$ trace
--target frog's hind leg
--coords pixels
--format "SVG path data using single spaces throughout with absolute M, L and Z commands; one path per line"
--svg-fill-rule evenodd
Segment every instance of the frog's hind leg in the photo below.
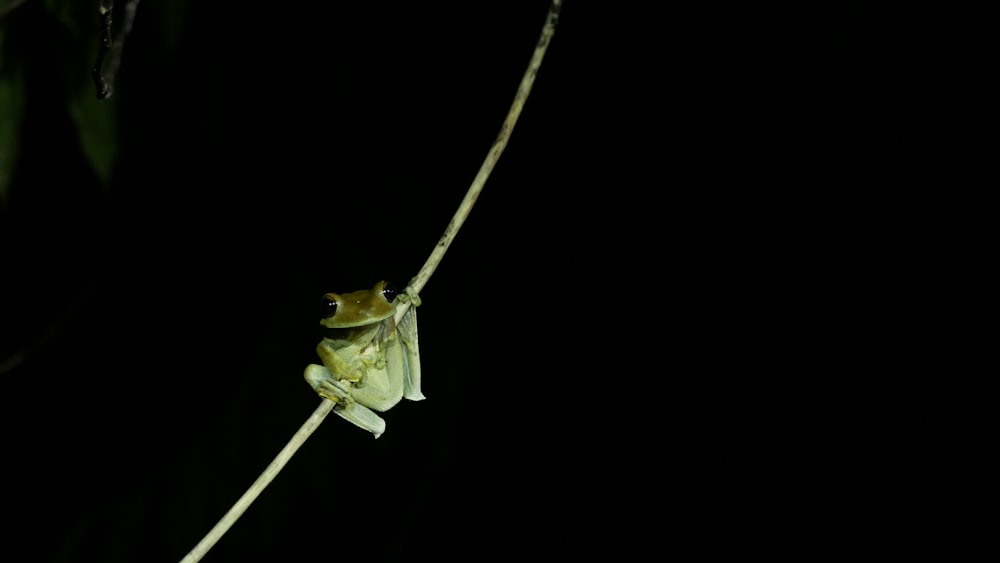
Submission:
M 378 414 L 366 407 L 352 400 L 350 404 L 339 404 L 334 408 L 334 412 L 355 425 L 372 433 L 376 439 L 384 432 L 386 424 L 384 420 Z
M 315 364 L 306 367 L 304 377 L 320 396 L 335 402 L 334 412 L 355 425 L 372 433 L 376 439 L 385 431 L 385 421 L 373 411 L 355 401 L 351 395 L 352 389 L 349 383 L 335 380 L 326 367 Z

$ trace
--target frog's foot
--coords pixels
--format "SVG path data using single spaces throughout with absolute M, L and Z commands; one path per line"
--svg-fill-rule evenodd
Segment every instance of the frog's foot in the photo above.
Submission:
M 385 421 L 373 411 L 355 401 L 351 394 L 352 390 L 351 386 L 346 382 L 335 380 L 326 368 L 312 363 L 305 370 L 305 378 L 320 396 L 337 403 L 334 410 L 338 415 L 356 425 L 374 434 L 376 439 L 385 431 Z
M 413 280 L 404 288 L 403 293 L 396 297 L 401 303 L 411 302 L 413 307 L 418 307 L 423 303 L 417 292 L 413 290 L 412 286 Z
M 305 369 L 304 377 L 319 395 L 331 400 L 339 404 L 346 403 L 349 401 L 354 402 L 351 398 L 351 390 L 349 385 L 338 381 L 334 379 L 328 369 L 323 366 L 315 364 L 311 364 Z

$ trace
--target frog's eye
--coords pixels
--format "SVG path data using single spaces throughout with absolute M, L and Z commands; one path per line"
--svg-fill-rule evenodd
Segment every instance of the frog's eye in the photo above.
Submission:
M 398 293 L 397 289 L 390 283 L 386 282 L 382 291 L 383 296 L 388 302 L 392 302 Z
M 327 296 L 324 296 L 321 301 L 321 319 L 329 318 L 335 315 L 337 311 L 338 307 L 337 301 Z

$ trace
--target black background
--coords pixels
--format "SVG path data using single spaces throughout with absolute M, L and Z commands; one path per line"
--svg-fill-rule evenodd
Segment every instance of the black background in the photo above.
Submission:
M 324 8 L 233 3 L 172 9 L 150 1 L 141 4 L 116 85 L 120 154 L 111 188 L 103 189 L 83 159 L 64 105 L 61 58 L 74 47 L 92 55 L 95 37 L 70 37 L 37 4 L 21 6 L 4 25 L 35 27 L 38 38 L 25 52 L 29 88 L 19 165 L 4 222 L 4 356 L 27 350 L 28 357 L 4 375 L 10 407 L 3 410 L 13 481 L 24 494 L 11 504 L 25 555 L 51 561 L 177 561 L 208 531 L 320 403 L 300 374 L 316 358 L 318 297 L 328 291 L 350 291 L 387 278 L 401 287 L 419 270 L 456 208 L 500 127 L 545 19 L 546 4 L 455 6 L 356 6 Z M 332 415 L 230 533 L 211 551 L 206 561 L 339 559 L 471 558 L 479 550 L 514 554 L 549 537 L 574 506 L 587 506 L 594 484 L 571 479 L 580 447 L 608 451 L 613 445 L 586 428 L 601 424 L 574 414 L 602 396 L 600 377 L 574 373 L 580 356 L 595 356 L 592 372 L 613 369 L 605 358 L 614 336 L 580 342 L 569 312 L 589 307 L 619 252 L 604 235 L 614 229 L 616 185 L 603 183 L 598 121 L 611 119 L 596 92 L 614 71 L 602 44 L 589 42 L 571 10 L 561 27 L 508 149 L 464 229 L 423 293 L 420 322 L 427 401 L 401 404 L 386 414 L 387 432 L 378 440 Z M 181 33 L 173 48 L 161 35 L 162 17 L 181 11 Z
M 426 402 L 402 403 L 385 414 L 387 432 L 378 440 L 334 416 L 328 419 L 205 561 L 472 559 L 626 551 L 645 542 L 728 550 L 768 540 L 755 532 L 763 509 L 794 516 L 837 495 L 806 477 L 815 468 L 796 453 L 793 467 L 774 461 L 822 439 L 799 434 L 803 419 L 830 400 L 828 390 L 858 348 L 886 350 L 915 316 L 914 299 L 932 273 L 955 264 L 944 252 L 965 154 L 946 132 L 956 119 L 947 86 L 965 80 L 944 44 L 947 20 L 846 6 L 821 18 L 674 8 L 658 16 L 627 7 L 601 9 L 570 1 L 509 147 L 451 250 L 421 295 L 420 328 Z M 300 376 L 320 337 L 315 309 L 319 295 L 368 287 L 381 278 L 405 285 L 434 246 L 496 135 L 544 22 L 546 3 L 283 5 L 141 3 L 115 88 L 119 156 L 111 185 L 102 187 L 84 159 L 65 108 L 67 72 L 84 84 L 96 41 L 92 23 L 68 33 L 35 0 L 0 23 L 19 32 L 28 89 L 19 161 L 3 219 L 3 358 L 28 352 L 3 374 L 8 510 L 17 526 L 4 531 L 27 558 L 51 561 L 177 561 L 222 516 L 320 402 Z M 794 418 L 775 417 L 788 395 L 798 412 Z M 854 463 L 849 455 L 833 464 L 851 479 Z M 868 381 L 869 398 L 883 400 L 886 386 Z M 797 483 L 806 496 L 771 493 Z

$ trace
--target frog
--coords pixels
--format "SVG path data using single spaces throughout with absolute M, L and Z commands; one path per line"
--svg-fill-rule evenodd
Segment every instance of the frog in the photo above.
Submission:
M 408 289 L 401 293 L 385 280 L 376 283 L 372 288 L 343 294 L 328 293 L 323 296 L 320 324 L 324 327 L 324 335 L 316 349 L 323 365 L 309 364 L 304 371 L 304 378 L 320 396 L 335 402 L 334 412 L 355 425 L 370 432 L 377 438 L 385 431 L 385 421 L 374 411 L 385 412 L 405 398 L 412 401 L 423 401 L 416 313 L 420 298 Z M 404 303 L 411 303 L 398 323 L 395 318 L 398 307 Z

